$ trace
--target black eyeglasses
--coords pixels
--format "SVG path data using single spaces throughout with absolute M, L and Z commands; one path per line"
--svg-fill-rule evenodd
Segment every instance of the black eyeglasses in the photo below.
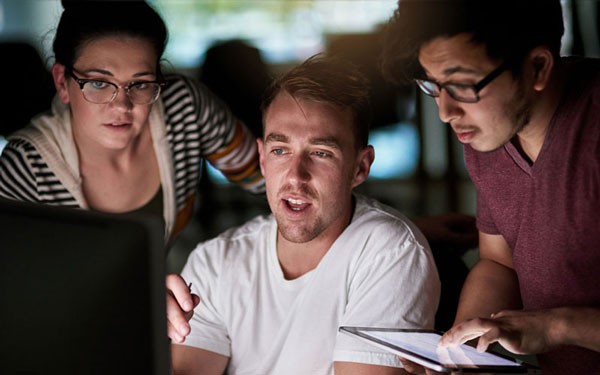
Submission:
M 104 104 L 112 102 L 116 97 L 119 89 L 123 89 L 131 102 L 135 104 L 146 105 L 154 103 L 158 98 L 162 87 L 164 83 L 157 81 L 139 81 L 133 82 L 125 86 L 121 86 L 114 83 L 95 79 L 84 79 L 77 77 L 74 73 L 75 69 L 71 68 L 66 71 L 78 84 L 83 94 L 84 99 L 91 103 L 100 104 Z
M 461 102 L 472 103 L 478 102 L 480 98 L 478 94 L 480 90 L 481 90 L 490 83 L 509 67 L 507 63 L 503 63 L 491 72 L 476 84 L 441 83 L 434 81 L 419 79 L 415 80 L 419 88 L 427 95 L 433 97 L 438 97 L 444 88 L 453 99 Z

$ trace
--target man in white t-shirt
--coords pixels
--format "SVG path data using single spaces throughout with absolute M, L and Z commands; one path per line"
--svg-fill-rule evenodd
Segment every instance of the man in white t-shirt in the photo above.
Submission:
M 318 54 L 276 80 L 268 91 L 263 107 L 264 137 L 258 140 L 261 169 L 266 181 L 267 198 L 273 214 L 254 219 L 198 246 L 190 256 L 181 275 L 167 277 L 169 333 L 172 342 L 173 374 L 332 374 L 354 373 L 404 374 L 397 356 L 337 332 L 341 325 L 407 328 L 432 328 L 440 291 L 439 279 L 429 247 L 421 232 L 403 215 L 375 201 L 353 193 L 353 189 L 367 179 L 375 150 L 368 144 L 369 106 L 367 81 L 352 64 Z

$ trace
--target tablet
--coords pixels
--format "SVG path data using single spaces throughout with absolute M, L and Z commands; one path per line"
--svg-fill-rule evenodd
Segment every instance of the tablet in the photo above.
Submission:
M 438 347 L 438 343 L 441 337 L 441 333 L 431 330 L 372 328 L 343 326 L 338 329 L 344 333 L 354 336 L 369 343 L 394 353 L 415 363 L 440 372 L 449 372 L 453 371 L 468 372 L 527 373 L 531 366 L 521 363 L 514 359 L 487 352 L 480 353 L 473 347 L 466 345 L 447 347 Z

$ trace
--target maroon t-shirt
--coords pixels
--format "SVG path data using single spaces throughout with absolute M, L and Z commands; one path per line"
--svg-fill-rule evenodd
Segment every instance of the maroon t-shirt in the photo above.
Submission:
M 542 148 L 534 164 L 530 165 L 510 143 L 495 151 L 486 153 L 477 152 L 465 145 L 465 157 L 468 170 L 478 192 L 477 225 L 482 232 L 503 235 L 513 252 L 513 264 L 519 279 L 521 295 L 525 309 L 539 309 L 566 306 L 586 306 L 600 308 L 600 60 L 566 60 L 573 66 L 562 101 L 552 119 Z M 569 347 L 538 356 L 545 374 L 600 374 L 600 353 L 573 347 Z

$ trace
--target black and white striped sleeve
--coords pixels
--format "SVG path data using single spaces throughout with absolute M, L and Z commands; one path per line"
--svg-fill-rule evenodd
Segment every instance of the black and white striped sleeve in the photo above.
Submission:
M 34 162 L 41 159 L 35 148 L 27 142 L 19 140 L 9 142 L 3 150 L 0 156 L 0 196 L 11 199 L 23 201 L 40 202 L 34 171 Z

